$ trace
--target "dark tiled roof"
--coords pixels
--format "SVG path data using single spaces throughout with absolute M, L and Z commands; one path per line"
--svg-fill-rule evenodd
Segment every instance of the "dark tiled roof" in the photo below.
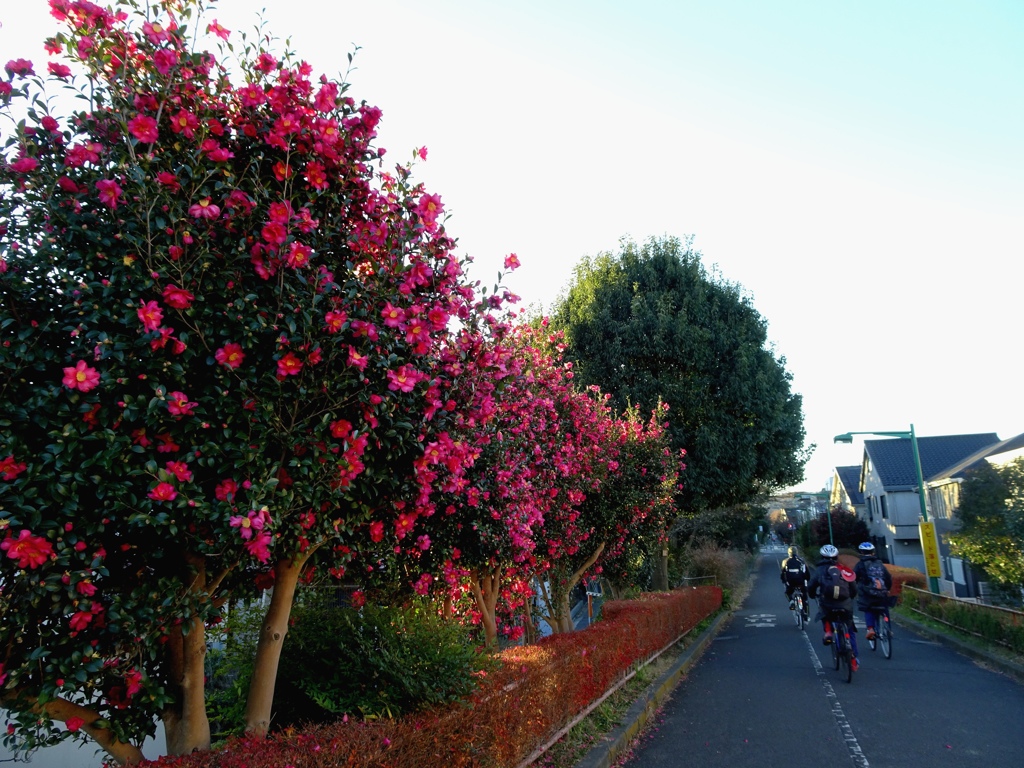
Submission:
M 917 437 L 924 481 L 948 476 L 947 471 L 959 465 L 962 461 L 985 448 L 1001 442 L 995 433 L 926 437 Z M 918 487 L 910 438 L 890 438 L 886 439 L 865 440 L 865 449 L 885 489 L 890 490 L 912 489 Z
M 861 466 L 856 465 L 852 466 L 843 466 L 835 468 L 840 481 L 850 499 L 852 504 L 856 505 L 860 505 L 864 504 L 864 498 L 863 494 L 860 490 L 860 480 Z

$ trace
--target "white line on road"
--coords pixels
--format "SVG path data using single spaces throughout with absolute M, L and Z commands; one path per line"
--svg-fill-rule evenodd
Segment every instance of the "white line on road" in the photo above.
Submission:
M 833 687 L 825 675 L 825 671 L 812 644 L 810 637 L 811 633 L 803 633 L 812 662 L 817 674 L 821 680 L 827 697 L 830 702 L 833 714 L 842 734 L 854 764 L 863 768 L 869 768 L 869 763 L 862 751 L 851 726 L 844 713 L 839 702 L 838 697 Z

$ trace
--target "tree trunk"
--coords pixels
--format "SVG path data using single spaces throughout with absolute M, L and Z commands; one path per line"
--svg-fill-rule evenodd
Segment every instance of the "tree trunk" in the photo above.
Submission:
M 305 553 L 294 560 L 279 561 L 275 567 L 275 580 L 270 604 L 261 629 L 247 702 L 246 715 L 246 732 L 254 736 L 265 737 L 269 730 L 277 672 L 298 579 L 309 554 Z
M 668 555 L 669 551 L 666 544 L 659 551 L 659 555 L 655 558 L 654 569 L 652 584 L 654 591 L 668 591 L 670 588 L 668 574 Z
M 119 741 L 110 729 L 94 725 L 100 718 L 99 714 L 92 710 L 66 700 L 58 698 L 50 701 L 41 707 L 52 720 L 64 722 L 73 717 L 81 718 L 85 723 L 82 728 L 102 749 L 121 765 L 138 763 L 145 759 L 141 749 L 129 743 Z
M 481 611 L 486 647 L 493 650 L 497 648 L 496 606 L 500 584 L 500 577 L 497 570 L 492 569 L 485 572 L 474 570 L 471 575 L 471 586 L 478 609 Z
M 589 568 L 591 568 L 605 548 L 607 542 L 600 542 L 596 549 L 576 571 L 563 581 L 555 579 L 551 580 L 553 594 L 551 602 L 553 613 L 548 619 L 553 631 L 559 633 L 576 631 L 572 620 L 570 598 L 572 590 Z M 558 569 L 553 569 L 554 574 Z
M 172 664 L 175 682 L 179 690 L 179 703 L 175 709 L 165 712 L 163 717 L 168 755 L 185 755 L 197 750 L 208 750 L 211 745 L 211 734 L 205 699 L 205 662 L 206 648 L 205 625 L 197 618 L 193 618 L 188 632 L 180 631 L 174 652 L 178 657 Z

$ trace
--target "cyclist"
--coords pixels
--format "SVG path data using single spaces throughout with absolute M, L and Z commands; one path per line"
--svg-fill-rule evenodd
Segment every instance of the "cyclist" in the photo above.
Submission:
M 810 578 L 809 587 L 810 598 L 819 597 L 821 609 L 816 619 L 822 621 L 824 633 L 823 642 L 826 646 L 834 640 L 831 624 L 832 620 L 847 621 L 850 627 L 850 636 L 854 671 L 858 666 L 858 652 L 856 638 L 856 629 L 853 619 L 853 600 L 857 594 L 854 572 L 838 563 L 838 549 L 829 543 L 820 548 L 821 559 Z
M 865 613 L 866 639 L 871 640 L 875 639 L 875 610 L 887 608 L 889 604 L 889 592 L 892 586 L 892 577 L 888 570 L 877 556 L 875 547 L 870 541 L 859 544 L 858 550 L 860 558 L 854 569 L 856 577 L 858 609 Z
M 793 609 L 792 598 L 794 593 L 798 588 L 801 593 L 806 607 L 808 599 L 807 586 L 809 578 L 809 572 L 806 564 L 797 554 L 796 547 L 790 546 L 788 550 L 788 557 L 782 561 L 781 566 L 780 578 L 784 585 L 787 601 L 790 601 L 790 608 Z

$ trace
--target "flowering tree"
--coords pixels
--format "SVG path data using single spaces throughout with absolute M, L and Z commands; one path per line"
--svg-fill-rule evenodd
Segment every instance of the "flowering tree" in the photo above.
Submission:
M 369 547 L 386 497 L 427 499 L 431 478 L 422 438 L 426 422 L 438 433 L 452 413 L 446 389 L 479 359 L 461 356 L 447 329 L 454 316 L 472 337 L 480 308 L 444 229 L 441 199 L 413 183 L 408 165 L 381 171 L 383 153 L 372 145 L 381 112 L 347 97 L 345 84 L 313 75 L 307 64 L 245 44 L 230 75 L 221 65 L 233 50 L 226 42 L 216 57 L 201 48 L 203 33 L 227 40 L 231 34 L 214 20 L 203 24 L 201 0 L 117 1 L 115 11 L 84 0 L 49 0 L 65 30 L 47 41 L 46 76 L 27 60 L 8 61 L 0 95 L 9 126 L 0 166 L 0 402 L 4 420 L 0 434 L 0 677 L 3 705 L 14 713 L 13 736 L 27 748 L 85 732 L 121 762 L 141 759 L 137 745 L 162 716 L 172 755 L 210 745 L 203 685 L 204 629 L 227 602 L 273 584 L 273 597 L 260 639 L 247 714 L 250 731 L 263 734 L 268 727 L 275 674 L 295 586 L 315 554 Z M 83 100 L 83 108 L 67 116 L 51 111 L 53 87 L 62 85 Z M 456 476 L 466 453 L 444 455 Z

